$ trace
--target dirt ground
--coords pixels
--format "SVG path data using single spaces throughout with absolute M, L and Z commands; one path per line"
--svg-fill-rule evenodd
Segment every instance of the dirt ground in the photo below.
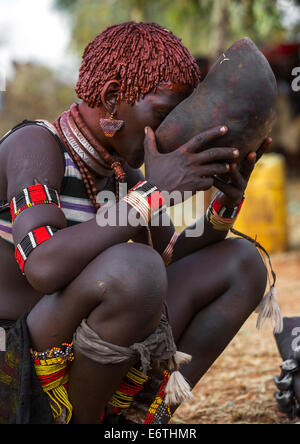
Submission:
M 273 376 L 280 373 L 279 368 L 281 361 L 273 337 L 272 328 L 270 324 L 265 325 L 262 331 L 258 332 L 256 328 L 256 319 L 257 315 L 253 314 L 245 324 L 229 346 L 198 384 L 194 390 L 194 400 L 181 406 L 175 414 L 172 423 L 185 424 L 288 424 L 292 423 L 283 415 L 278 413 L 273 396 L 275 389 Z M 300 316 L 300 180 L 291 180 L 288 184 L 289 241 L 290 245 L 289 252 L 272 255 L 273 267 L 277 275 L 277 285 L 278 297 L 284 316 Z

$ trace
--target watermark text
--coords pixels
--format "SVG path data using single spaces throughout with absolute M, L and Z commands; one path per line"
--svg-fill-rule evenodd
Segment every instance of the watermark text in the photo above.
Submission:
M 295 351 L 300 348 L 300 327 L 295 327 L 292 331 L 292 336 L 295 336 L 295 338 L 292 342 L 291 346 L 293 351 Z
M 294 92 L 299 92 L 300 90 L 300 67 L 294 67 L 292 71 L 292 76 L 295 77 L 292 82 L 291 86 Z
M 97 201 L 101 206 L 97 213 L 96 218 L 97 224 L 101 227 L 132 226 L 130 227 L 146 226 L 153 227 L 157 226 L 164 227 L 173 225 L 175 227 L 185 228 L 185 237 L 199 237 L 203 234 L 204 228 L 204 219 L 201 217 L 204 213 L 204 192 L 198 192 L 194 196 L 192 192 L 187 191 L 183 193 L 176 191 L 169 193 L 163 192 L 165 203 L 169 217 L 154 216 L 147 225 L 140 214 L 133 208 L 128 209 L 127 205 L 117 205 L 116 195 L 111 191 L 101 191 L 97 197 Z M 120 198 L 124 197 L 127 193 L 127 184 L 120 184 L 119 193 Z
M 6 351 L 6 333 L 4 328 L 0 327 L 0 352 L 2 352 Z

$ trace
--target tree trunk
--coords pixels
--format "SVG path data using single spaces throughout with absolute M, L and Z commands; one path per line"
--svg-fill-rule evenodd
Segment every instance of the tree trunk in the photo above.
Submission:
M 215 31 L 214 36 L 215 34 L 213 53 L 213 59 L 217 58 L 224 51 L 227 46 L 228 41 L 229 37 L 229 29 L 230 25 L 229 21 L 230 17 L 229 10 L 229 0 L 214 0 L 214 7 L 213 14 L 215 26 Z

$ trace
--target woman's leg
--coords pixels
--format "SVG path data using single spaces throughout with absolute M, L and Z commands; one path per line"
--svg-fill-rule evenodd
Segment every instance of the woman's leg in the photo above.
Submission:
M 29 315 L 27 321 L 34 348 L 39 351 L 43 351 L 54 346 L 59 346 L 62 342 L 71 340 L 82 319 L 86 318 L 88 324 L 104 341 L 126 347 L 142 341 L 154 331 L 160 321 L 163 303 L 167 289 L 167 280 L 164 265 L 159 255 L 149 247 L 139 244 L 120 244 L 105 251 L 87 266 L 78 277 L 59 294 L 45 296 L 34 308 Z M 99 422 L 102 411 L 132 364 L 118 365 L 102 365 L 92 361 L 77 352 L 71 367 L 69 390 L 70 399 L 74 409 L 73 423 L 95 423 Z
M 0 307 L 0 319 L 16 320 L 23 316 L 24 314 L 29 312 L 34 306 L 43 296 L 42 294 L 33 289 L 27 281 L 25 276 L 22 275 L 14 257 L 14 247 L 7 242 L 0 238 Z
M 243 239 L 227 239 L 227 240 L 201 250 L 172 264 L 167 270 L 169 284 L 167 298 L 170 321 L 173 329 L 175 340 L 179 350 L 190 354 L 194 357 L 191 362 L 182 368 L 182 372 L 192 386 L 196 384 L 234 337 L 248 317 L 255 309 L 263 297 L 266 285 L 267 272 L 259 253 L 253 245 Z

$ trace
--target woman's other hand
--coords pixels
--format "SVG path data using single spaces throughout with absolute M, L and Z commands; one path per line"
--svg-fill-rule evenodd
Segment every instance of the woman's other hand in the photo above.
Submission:
M 225 176 L 229 178 L 229 181 L 222 180 L 220 176 L 214 177 L 214 186 L 222 192 L 218 197 L 221 204 L 228 208 L 232 208 L 240 204 L 242 200 L 250 178 L 256 163 L 262 156 L 272 142 L 272 138 L 268 137 L 263 142 L 257 152 L 250 152 L 239 167 L 234 161 L 230 166 L 230 172 Z
M 195 192 L 208 189 L 214 185 L 214 176 L 230 172 L 230 164 L 234 162 L 239 156 L 239 152 L 236 148 L 222 147 L 210 148 L 205 150 L 206 145 L 216 139 L 225 135 L 228 130 L 226 126 L 219 126 L 200 133 L 191 139 L 185 144 L 173 151 L 165 154 L 158 153 L 154 131 L 149 127 L 144 128 L 146 134 L 144 143 L 145 155 L 145 176 L 147 180 L 155 185 L 162 191 L 166 191 L 170 193 L 174 191 L 179 191 L 183 197 L 183 192 Z

